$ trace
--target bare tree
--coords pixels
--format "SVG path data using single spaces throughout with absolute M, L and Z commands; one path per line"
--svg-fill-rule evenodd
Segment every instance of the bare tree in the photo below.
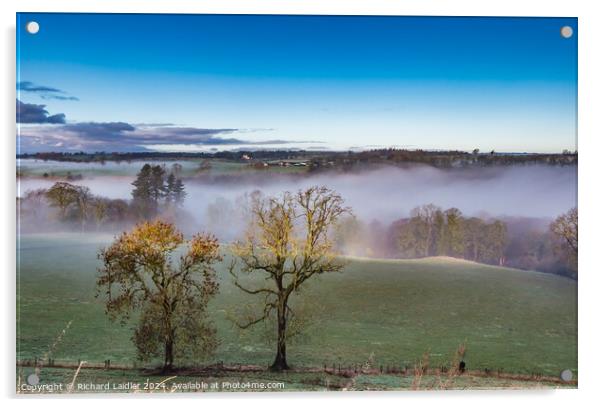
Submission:
M 76 186 L 76 191 L 75 200 L 77 211 L 81 226 L 81 231 L 84 232 L 87 218 L 90 212 L 90 208 L 93 204 L 93 200 L 94 198 L 89 188 L 85 186 Z
M 46 196 L 48 199 L 51 205 L 59 208 L 61 221 L 65 219 L 66 215 L 67 208 L 77 200 L 78 192 L 77 187 L 73 185 L 66 182 L 57 182 L 46 192 Z
M 568 212 L 557 217 L 550 226 L 550 229 L 555 236 L 560 240 L 559 249 L 563 252 L 566 257 L 570 267 L 576 272 L 577 270 L 578 242 L 578 212 L 577 208 L 571 208 Z
M 47 190 L 42 188 L 26 191 L 22 198 L 17 198 L 17 202 L 19 211 L 19 216 L 23 217 L 30 216 L 35 223 L 43 221 L 46 214 L 46 209 L 48 205 L 47 200 Z
M 97 197 L 93 202 L 93 206 L 94 218 L 96 222 L 97 229 L 101 228 L 100 227 L 107 217 L 108 213 L 108 205 L 106 199 Z
M 276 355 L 271 369 L 277 371 L 289 369 L 286 358 L 287 330 L 294 313 L 289 302 L 292 295 L 299 293 L 303 284 L 314 276 L 326 273 L 342 271 L 345 263 L 338 259 L 334 251 L 333 232 L 337 222 L 349 209 L 343 206 L 343 200 L 340 195 L 324 187 L 312 187 L 294 194 L 287 192 L 279 197 L 268 197 L 254 196 L 250 206 L 250 226 L 244 239 L 232 245 L 235 258 L 230 267 L 230 272 L 234 278 L 234 284 L 245 293 L 260 296 L 262 300 L 262 312 L 258 315 L 250 315 L 236 324 L 243 329 L 248 328 L 275 315 L 277 328 Z
M 436 217 L 437 213 L 441 212 L 440 208 L 432 204 L 424 205 L 414 208 L 411 212 L 411 216 L 414 218 L 418 225 L 423 239 L 423 256 L 426 257 L 432 254 L 432 248 L 434 237 L 434 232 Z

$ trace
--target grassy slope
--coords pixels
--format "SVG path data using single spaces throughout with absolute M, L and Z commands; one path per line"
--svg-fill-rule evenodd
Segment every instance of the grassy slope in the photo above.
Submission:
M 577 369 L 576 282 L 545 274 L 487 266 L 450 259 L 400 260 L 391 261 L 383 260 L 352 259 L 343 273 L 321 277 L 305 291 L 305 312 L 314 316 L 316 321 L 301 341 L 289 347 L 289 362 L 298 366 L 363 363 L 370 359 L 376 364 L 411 365 L 427 350 L 435 364 L 448 359 L 459 343 L 466 340 L 468 351 L 466 360 L 470 369 L 500 368 L 510 372 L 539 372 L 555 376 L 564 368 Z M 30 236 L 22 237 L 20 256 L 20 317 L 18 357 L 25 359 L 44 356 L 70 319 L 71 325 L 51 354 L 57 359 L 100 361 L 107 359 L 124 363 L 133 361 L 133 349 L 130 342 L 131 328 L 110 323 L 104 315 L 102 305 L 93 297 L 97 249 L 108 241 L 109 236 L 87 237 L 85 241 L 76 235 Z M 222 344 L 214 358 L 229 363 L 268 364 L 273 355 L 272 346 L 262 341 L 260 331 L 240 334 L 226 318 L 226 314 L 235 313 L 245 301 L 241 293 L 230 284 L 227 274 L 221 269 L 222 287 L 220 295 L 212 304 Z

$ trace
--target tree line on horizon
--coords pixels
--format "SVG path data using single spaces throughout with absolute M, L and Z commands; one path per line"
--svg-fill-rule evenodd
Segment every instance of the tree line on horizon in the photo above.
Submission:
M 44 152 L 18 155 L 18 158 L 73 162 L 93 162 L 104 163 L 109 161 L 120 162 L 130 162 L 136 160 L 144 160 L 209 159 L 218 159 L 252 163 L 258 161 L 286 160 L 299 159 L 308 161 L 308 171 L 321 171 L 334 168 L 344 171 L 349 171 L 367 166 L 389 165 L 402 166 L 409 164 L 420 164 L 429 165 L 439 168 L 453 168 L 539 164 L 546 165 L 578 165 L 578 152 L 566 150 L 556 153 L 508 153 L 492 151 L 481 151 L 477 148 L 470 151 L 448 150 L 416 150 L 388 148 L 359 151 L 291 151 L 287 150 L 229 151 L 222 151 L 213 153 L 197 152 L 193 153 L 143 152 Z
M 504 266 L 527 270 L 535 270 L 575 278 L 577 269 L 576 255 L 577 213 L 576 207 L 559 216 L 548 225 L 534 219 L 505 217 L 501 219 L 466 216 L 457 208 L 444 209 L 432 204 L 425 204 L 411 210 L 409 216 L 398 219 L 388 224 L 377 221 L 366 223 L 355 217 L 347 217 L 341 221 L 337 231 L 337 245 L 342 252 L 349 255 L 382 258 L 399 258 L 410 259 L 434 256 L 446 256 L 488 264 Z
M 355 217 L 347 216 L 338 222 L 336 233 L 337 249 L 346 254 L 374 257 L 397 258 L 417 258 L 433 256 L 447 256 L 485 263 L 571 276 L 575 276 L 576 260 L 569 249 L 573 241 L 561 237 L 557 219 L 554 227 L 526 226 L 529 220 L 512 218 L 492 219 L 464 215 L 458 208 L 443 209 L 431 203 L 413 208 L 408 217 L 401 218 L 387 225 L 376 221 L 366 223 Z M 181 207 L 187 195 L 183 181 L 178 177 L 182 167 L 175 162 L 169 169 L 163 165 L 152 165 L 147 163 L 141 167 L 132 185 L 131 200 L 110 199 L 92 194 L 88 187 L 64 182 L 56 182 L 51 188 L 28 191 L 18 201 L 23 230 L 31 229 L 44 231 L 44 227 L 55 228 L 47 220 L 53 219 L 63 225 L 81 230 L 118 230 L 130 226 L 141 220 L 150 220 L 159 216 L 171 220 L 188 216 Z M 247 214 L 239 213 L 246 201 L 242 198 L 233 205 L 227 200 L 208 204 L 207 213 L 211 218 L 208 223 L 212 230 L 220 229 L 230 231 L 225 236 L 231 239 L 236 237 L 236 228 L 216 227 L 215 222 L 225 223 L 244 220 Z M 569 222 L 573 217 L 564 217 L 564 223 Z
M 478 217 L 465 217 L 458 208 L 444 210 L 432 204 L 428 204 L 415 208 L 411 211 L 410 218 L 401 220 L 397 224 L 399 231 L 398 241 L 401 258 L 411 258 L 435 256 L 450 256 L 484 263 L 504 265 L 505 261 L 504 251 L 507 244 L 507 227 L 504 222 L 496 219 L 489 222 Z
M 178 167 L 174 165 L 170 172 L 163 165 L 155 165 L 145 164 L 138 173 L 133 183 L 132 197 L 131 201 L 120 199 L 112 199 L 92 194 L 89 187 L 62 181 L 56 182 L 49 189 L 43 188 L 27 191 L 21 199 L 17 197 L 20 219 L 32 221 L 32 226 L 43 230 L 44 223 L 51 219 L 67 225 L 76 225 L 84 232 L 90 224 L 95 224 L 95 230 L 113 226 L 120 227 L 146 219 L 151 219 L 161 214 L 173 218 L 176 213 L 177 209 L 181 207 L 187 195 L 183 181 L 178 176 Z M 52 208 L 56 212 L 48 212 Z

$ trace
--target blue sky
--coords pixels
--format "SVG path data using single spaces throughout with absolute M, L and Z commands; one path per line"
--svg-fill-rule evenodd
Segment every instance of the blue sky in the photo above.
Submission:
M 232 148 L 271 148 L 293 146 L 342 149 L 371 146 L 440 149 L 553 152 L 576 148 L 577 26 L 576 18 L 492 18 L 148 15 L 26 14 L 17 15 L 18 67 L 18 109 L 21 113 L 21 151 L 104 150 L 119 151 L 147 149 L 193 151 Z M 25 24 L 33 19 L 41 25 L 36 35 L 26 33 Z M 575 33 L 571 38 L 562 38 L 560 28 L 569 25 Z

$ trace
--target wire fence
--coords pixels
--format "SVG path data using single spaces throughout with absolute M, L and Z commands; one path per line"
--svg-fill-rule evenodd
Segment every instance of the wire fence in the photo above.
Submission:
M 363 364 L 325 363 L 320 367 L 297 367 L 290 370 L 291 372 L 306 373 L 321 373 L 345 377 L 354 377 L 360 375 L 380 375 L 413 376 L 417 374 L 417 366 L 404 364 L 397 365 L 389 364 L 382 364 L 375 366 Z M 157 370 L 157 367 L 153 368 L 147 365 L 133 363 L 114 362 L 109 359 L 93 362 L 78 360 L 63 360 L 50 358 L 44 359 L 35 358 L 18 360 L 17 367 L 78 369 L 81 365 L 81 369 L 112 370 Z M 563 384 L 577 384 L 577 380 L 565 381 L 558 377 L 546 375 L 540 372 L 520 373 L 506 372 L 502 369 L 490 369 L 486 368 L 475 370 L 462 370 L 459 375 L 478 377 L 487 377 L 511 380 L 554 383 Z M 269 370 L 269 366 L 242 364 L 226 364 L 222 362 L 207 365 L 177 368 L 182 374 L 197 375 L 216 373 L 237 373 L 264 372 Z M 420 374 L 427 375 L 444 375 L 449 372 L 450 366 L 441 366 L 433 368 L 420 368 Z

